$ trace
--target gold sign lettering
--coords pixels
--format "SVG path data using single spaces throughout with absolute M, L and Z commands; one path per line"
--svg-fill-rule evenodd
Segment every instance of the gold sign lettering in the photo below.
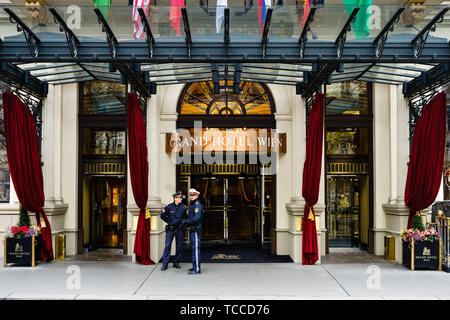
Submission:
M 237 129 L 233 130 L 207 129 L 197 130 L 192 129 L 188 130 L 181 130 L 176 133 L 166 133 L 166 153 L 177 152 L 185 153 L 212 152 L 230 152 L 269 153 L 273 152 L 286 153 L 286 133 L 278 133 L 269 129 Z

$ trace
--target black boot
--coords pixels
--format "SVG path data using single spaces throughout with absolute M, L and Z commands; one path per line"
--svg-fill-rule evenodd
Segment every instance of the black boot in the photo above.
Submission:
M 193 270 L 192 270 L 187 273 L 190 275 L 195 274 L 199 274 L 202 272 L 199 271 L 197 272 Z
M 167 270 L 168 266 L 167 265 L 163 265 L 161 268 L 161 271 L 163 271 Z
M 178 264 L 173 264 L 173 267 L 179 269 L 182 267 Z

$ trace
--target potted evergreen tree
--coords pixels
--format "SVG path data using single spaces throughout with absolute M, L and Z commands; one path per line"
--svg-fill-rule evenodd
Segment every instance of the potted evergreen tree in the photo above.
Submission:
M 441 260 L 441 235 L 433 228 L 425 228 L 420 214 L 416 214 L 413 219 L 412 228 L 402 230 L 401 234 L 403 245 L 403 265 L 404 265 L 412 270 L 421 269 L 436 269 L 441 270 L 442 265 Z
M 12 263 L 30 265 L 34 267 L 37 261 L 41 260 L 41 252 L 40 241 L 42 234 L 40 227 L 36 226 L 32 226 L 28 213 L 22 206 L 20 206 L 18 226 L 13 226 L 8 230 L 4 239 L 4 267 L 7 267 L 7 263 Z

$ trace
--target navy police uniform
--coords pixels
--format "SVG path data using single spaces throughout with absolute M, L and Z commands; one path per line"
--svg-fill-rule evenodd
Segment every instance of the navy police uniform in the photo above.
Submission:
M 191 247 L 192 253 L 192 258 L 193 268 L 189 270 L 191 274 L 201 273 L 200 241 L 202 228 L 202 221 L 203 207 L 199 200 L 197 199 L 190 202 L 189 211 L 186 222 L 189 228 L 189 239 Z
M 184 221 L 187 217 L 186 213 L 187 209 L 186 205 L 181 203 L 177 205 L 173 202 L 165 207 L 161 214 L 161 219 L 167 223 L 166 230 L 165 247 L 162 259 L 163 268 L 167 268 L 169 263 L 171 247 L 174 236 L 176 240 L 176 251 L 175 258 L 173 262 L 174 267 L 179 267 L 179 263 L 181 255 L 181 249 L 183 241 L 183 227 Z

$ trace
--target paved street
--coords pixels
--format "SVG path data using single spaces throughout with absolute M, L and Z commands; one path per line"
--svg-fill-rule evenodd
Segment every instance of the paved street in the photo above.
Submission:
M 382 262 L 378 263 L 326 264 L 311 266 L 306 266 L 290 263 L 224 263 L 202 264 L 202 275 L 187 275 L 188 263 L 182 264 L 182 269 L 170 268 L 165 272 L 160 271 L 161 264 L 145 266 L 130 262 L 105 262 L 71 261 L 66 260 L 40 264 L 35 267 L 9 267 L 0 269 L 0 299 L 173 299 L 361 299 L 450 299 L 450 275 L 444 272 L 432 271 L 410 271 L 398 264 Z M 39 294 L 30 293 L 38 291 L 29 288 L 39 288 Z

